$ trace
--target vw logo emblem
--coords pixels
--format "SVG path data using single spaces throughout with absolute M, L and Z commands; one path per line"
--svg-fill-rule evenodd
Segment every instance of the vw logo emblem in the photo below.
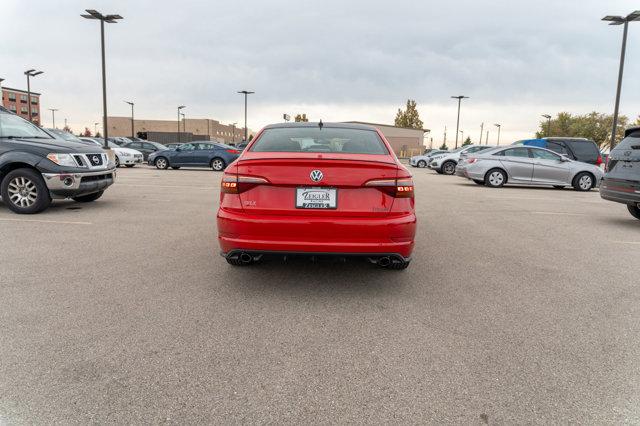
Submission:
M 312 181 L 317 182 L 321 181 L 323 178 L 323 173 L 319 170 L 314 170 L 310 172 L 310 177 Z
M 95 164 L 99 164 L 100 160 L 98 156 L 97 155 L 93 155 L 95 156 L 92 156 L 92 162 Z

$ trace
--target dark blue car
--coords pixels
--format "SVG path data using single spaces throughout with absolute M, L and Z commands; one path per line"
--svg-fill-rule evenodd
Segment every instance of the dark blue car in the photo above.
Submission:
M 154 165 L 159 169 L 166 169 L 170 167 L 177 170 L 181 167 L 209 167 L 216 171 L 222 171 L 239 156 L 240 151 L 229 145 L 218 143 L 214 143 L 207 141 L 197 141 L 183 144 L 175 148 L 156 152 L 149 155 L 148 160 L 148 165 Z

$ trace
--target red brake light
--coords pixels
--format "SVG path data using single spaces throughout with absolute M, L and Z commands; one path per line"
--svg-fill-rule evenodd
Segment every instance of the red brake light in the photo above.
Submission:
M 364 186 L 370 187 L 374 187 L 396 198 L 414 198 L 414 185 L 411 178 L 402 178 L 400 179 L 376 179 L 366 182 Z
M 246 191 L 260 184 L 268 183 L 268 180 L 264 178 L 252 176 L 229 174 L 224 173 L 221 183 L 221 191 L 224 193 L 234 194 L 238 194 Z
M 599 154 L 596 161 L 596 166 L 600 166 L 603 162 L 602 156 Z
M 232 149 L 227 149 L 226 152 L 232 154 L 239 154 L 240 152 L 238 150 Z

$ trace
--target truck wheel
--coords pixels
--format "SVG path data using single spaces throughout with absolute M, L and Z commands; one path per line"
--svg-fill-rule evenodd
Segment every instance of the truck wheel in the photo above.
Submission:
M 0 193 L 5 204 L 13 211 L 20 214 L 31 214 L 38 213 L 46 209 L 51 204 L 51 199 L 49 191 L 41 175 L 37 171 L 25 168 L 21 168 L 12 171 L 5 176 L 0 187 Z
M 640 220 L 640 207 L 639 207 L 635 205 L 627 205 L 629 212 L 635 218 Z
M 104 191 L 100 191 L 98 192 L 86 195 L 71 198 L 75 201 L 78 202 L 86 203 L 84 202 L 92 202 L 98 199 L 103 195 Z

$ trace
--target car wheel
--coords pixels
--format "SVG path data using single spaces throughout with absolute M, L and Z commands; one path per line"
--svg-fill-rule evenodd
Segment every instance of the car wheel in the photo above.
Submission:
M 640 220 L 640 209 L 638 206 L 634 205 L 627 205 L 629 211 L 632 216 Z
M 211 161 L 210 166 L 214 171 L 220 171 L 224 170 L 225 166 L 226 166 L 224 160 L 223 160 L 220 158 L 215 158 Z
M 71 198 L 75 201 L 83 203 L 96 201 L 98 199 L 103 195 L 104 191 L 100 191 L 98 192 L 86 195 Z
M 419 162 L 418 160 L 417 166 L 420 168 L 425 168 L 426 166 L 426 161 L 422 160 L 420 160 Z
M 172 166 L 171 168 L 175 170 L 181 169 L 180 168 L 180 166 Z
M 582 192 L 586 191 L 590 191 L 594 185 L 594 179 L 592 175 L 586 172 L 582 172 L 577 175 L 574 179 L 573 184 L 574 189 Z
M 166 170 L 169 166 L 168 160 L 164 157 L 160 157 L 156 159 L 155 159 L 154 163 L 157 169 Z
M 125 165 L 127 168 L 132 168 L 136 165 L 134 164 L 129 164 Z
M 31 214 L 38 213 L 46 209 L 51 204 L 51 199 L 49 191 L 42 177 L 37 171 L 25 168 L 21 168 L 9 172 L 2 181 L 0 188 L 0 193 L 5 204 L 13 211 L 20 214 Z
M 453 175 L 455 172 L 456 167 L 456 163 L 452 161 L 446 161 L 441 167 L 443 174 L 448 175 Z
M 473 182 L 479 185 L 485 185 L 485 181 L 481 180 L 474 179 Z
M 507 175 L 503 170 L 499 169 L 491 169 L 485 176 L 485 185 L 493 188 L 497 188 L 502 187 L 506 183 L 507 179 Z
M 115 163 L 117 168 L 119 168 L 121 166 L 120 161 L 117 155 L 116 154 Z

